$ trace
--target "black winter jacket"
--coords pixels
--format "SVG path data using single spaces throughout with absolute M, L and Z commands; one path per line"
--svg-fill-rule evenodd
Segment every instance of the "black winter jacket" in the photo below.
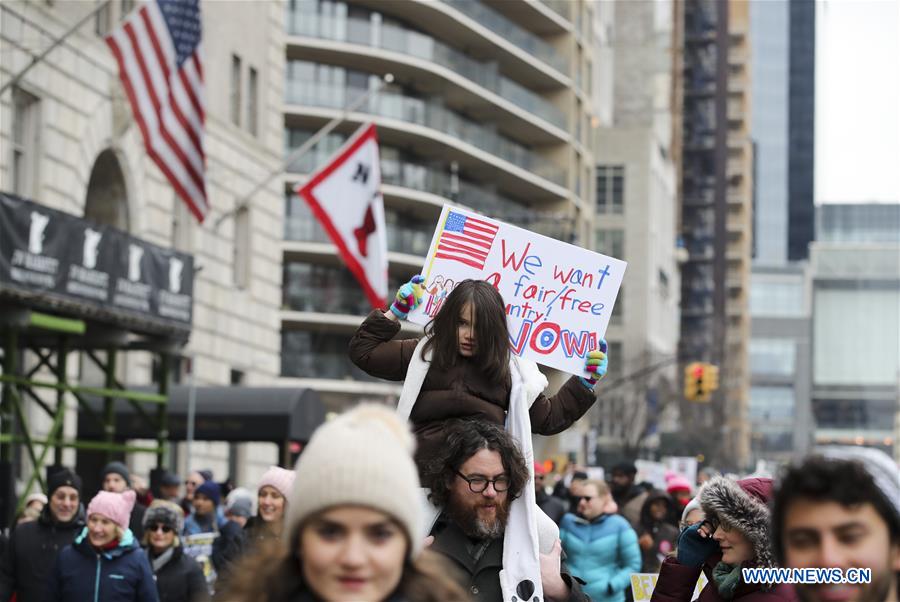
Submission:
M 80 508 L 74 519 L 67 523 L 58 523 L 53 519 L 48 503 L 37 520 L 19 525 L 12 531 L 0 570 L 0 602 L 7 602 L 13 593 L 17 593 L 17 602 L 43 602 L 47 595 L 49 577 L 59 551 L 66 546 L 71 544 L 84 526 L 84 510 Z
M 179 545 L 173 549 L 173 554 L 169 561 L 154 573 L 160 602 L 207 602 L 210 598 L 207 584 L 200 565 L 192 558 L 184 554 L 183 548 Z M 153 558 L 148 549 L 148 557 L 152 565 Z

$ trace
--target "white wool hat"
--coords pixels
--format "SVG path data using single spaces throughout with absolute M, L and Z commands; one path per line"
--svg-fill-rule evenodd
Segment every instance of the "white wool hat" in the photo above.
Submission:
M 393 411 L 381 405 L 363 404 L 318 427 L 295 465 L 296 474 L 288 504 L 287 533 L 291 533 L 312 515 L 335 506 L 346 505 L 366 506 L 387 513 L 404 528 L 410 540 L 410 557 L 415 558 L 422 549 L 424 540 L 422 509 L 418 473 L 412 457 L 415 443 L 407 425 L 399 419 Z

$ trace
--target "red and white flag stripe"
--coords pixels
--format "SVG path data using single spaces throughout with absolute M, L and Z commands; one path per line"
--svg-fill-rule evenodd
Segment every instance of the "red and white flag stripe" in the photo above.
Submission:
M 179 67 L 173 37 L 157 1 L 150 1 L 130 15 L 106 40 L 118 63 L 121 78 L 135 117 L 143 136 L 147 152 L 198 220 L 202 222 L 210 209 L 206 192 L 204 135 L 205 111 L 205 95 L 198 33 L 193 51 Z

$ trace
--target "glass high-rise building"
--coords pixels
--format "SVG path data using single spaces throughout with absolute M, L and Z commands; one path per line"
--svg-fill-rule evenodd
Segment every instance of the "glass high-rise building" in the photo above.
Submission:
M 751 130 L 755 149 L 754 232 L 750 298 L 751 328 L 749 355 L 751 382 L 749 410 L 752 458 L 783 461 L 792 454 L 807 451 L 812 439 L 812 415 L 810 407 L 810 304 L 806 281 L 806 265 L 810 243 L 815 237 L 814 190 L 815 43 L 815 3 L 811 0 L 750 2 L 752 50 L 753 113 Z
M 755 264 L 781 265 L 789 261 L 805 260 L 808 256 L 808 243 L 814 239 L 814 126 L 815 104 L 815 3 L 811 0 L 774 0 L 750 3 L 752 47 L 752 83 L 753 87 L 752 134 L 756 147 L 754 254 Z

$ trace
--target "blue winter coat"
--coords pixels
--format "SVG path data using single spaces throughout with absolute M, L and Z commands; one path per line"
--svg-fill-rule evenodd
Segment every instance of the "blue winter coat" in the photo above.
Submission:
M 116 548 L 98 553 L 89 543 L 87 526 L 72 543 L 61 550 L 57 558 L 55 567 L 50 579 L 49 600 L 55 602 L 158 602 L 158 595 L 152 570 L 144 551 L 138 546 L 131 531 L 126 529 L 124 536 Z
M 560 522 L 560 537 L 571 573 L 586 582 L 584 590 L 594 602 L 623 602 L 626 598 L 624 592 L 630 585 L 630 574 L 640 572 L 642 559 L 635 532 L 626 519 L 618 515 L 602 515 L 590 522 L 568 512 Z

